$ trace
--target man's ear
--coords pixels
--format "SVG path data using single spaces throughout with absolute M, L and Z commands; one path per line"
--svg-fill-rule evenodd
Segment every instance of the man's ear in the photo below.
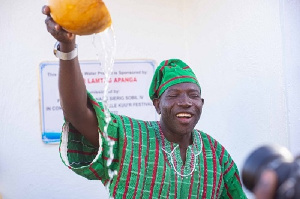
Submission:
M 160 107 L 160 102 L 159 98 L 154 98 L 153 100 L 153 104 L 155 108 L 157 113 L 160 114 L 161 114 Z

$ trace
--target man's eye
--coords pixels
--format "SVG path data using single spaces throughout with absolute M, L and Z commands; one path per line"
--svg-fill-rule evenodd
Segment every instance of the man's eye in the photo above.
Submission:
M 170 94 L 167 96 L 172 98 L 173 97 L 177 97 L 177 95 L 175 94 Z
M 200 96 L 197 94 L 191 94 L 190 97 L 195 98 Z

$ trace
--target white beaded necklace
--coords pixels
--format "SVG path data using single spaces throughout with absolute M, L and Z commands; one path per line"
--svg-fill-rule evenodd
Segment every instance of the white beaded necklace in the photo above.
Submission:
M 167 152 L 163 147 L 162 149 L 170 158 L 171 159 L 171 163 L 176 173 L 181 176 L 184 177 L 190 176 L 194 171 L 196 166 L 197 156 L 201 154 L 202 150 L 203 144 L 202 140 L 201 135 L 198 131 L 195 131 L 199 134 L 200 140 L 201 145 L 200 150 L 197 154 L 193 154 L 195 153 L 190 149 L 192 154 L 194 155 L 194 162 L 192 171 L 188 174 L 182 174 L 178 172 L 174 164 L 173 156 L 174 152 L 179 145 L 176 146 L 171 152 L 172 153 Z M 191 147 L 187 147 L 189 148 Z M 194 142 L 195 144 L 195 141 Z

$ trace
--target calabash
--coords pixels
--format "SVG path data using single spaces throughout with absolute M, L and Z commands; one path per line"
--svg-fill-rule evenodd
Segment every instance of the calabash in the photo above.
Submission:
M 105 30 L 107 27 L 111 26 L 112 21 L 111 20 L 110 14 L 108 10 L 103 1 L 99 0 L 48 0 L 50 9 L 51 16 L 56 23 L 63 27 L 67 31 L 79 35 L 89 35 L 94 33 L 98 33 Z

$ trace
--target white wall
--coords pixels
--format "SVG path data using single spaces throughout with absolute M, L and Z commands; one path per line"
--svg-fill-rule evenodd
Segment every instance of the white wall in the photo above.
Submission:
M 282 1 L 267 0 L 261 1 L 250 1 L 192 0 L 188 1 L 160 0 L 149 1 L 127 0 L 116 0 L 106 2 L 112 15 L 117 41 L 117 59 L 138 59 L 143 58 L 154 59 L 158 62 L 170 58 L 181 58 L 193 68 L 202 85 L 205 104 L 202 118 L 197 127 L 218 139 L 228 149 L 240 169 L 247 154 L 261 144 L 274 142 L 291 148 L 290 140 L 300 139 L 296 132 L 299 125 L 299 91 L 295 95 L 299 82 L 299 53 L 299 20 L 292 20 L 295 16 L 299 16 L 299 1 L 289 1 L 289 7 Z M 74 174 L 61 163 L 58 152 L 58 145 L 45 145 L 41 140 L 39 108 L 38 66 L 40 62 L 56 60 L 52 52 L 55 41 L 46 31 L 44 23 L 45 18 L 40 11 L 42 6 L 47 1 L 30 0 L 26 2 L 18 1 L 2 0 L 0 10 L 0 91 L 1 95 L 0 136 L 0 192 L 4 199 L 29 198 L 105 198 L 105 191 L 100 182 L 87 180 Z M 78 37 L 80 59 L 87 60 L 96 59 L 91 43 L 91 37 Z M 294 15 L 287 15 L 287 8 L 294 8 Z M 296 42 L 287 40 L 290 36 L 294 38 Z M 291 35 L 289 27 L 294 31 Z M 289 49 L 293 50 L 292 57 Z
M 197 72 L 203 85 L 203 94 L 206 101 L 202 120 L 199 125 L 217 138 L 223 143 L 240 165 L 241 161 L 251 149 L 257 145 L 272 142 L 287 146 L 288 142 L 287 125 L 287 112 L 283 71 L 283 50 L 279 3 L 275 1 L 226 1 L 198 1 L 194 0 L 187 4 L 187 26 L 186 35 L 188 48 L 190 52 L 189 57 L 192 66 L 196 67 Z
M 291 151 L 295 154 L 300 154 L 299 136 L 300 122 L 300 105 L 299 101 L 300 97 L 300 91 L 299 87 L 300 83 L 300 58 L 299 54 L 300 44 L 300 5 L 300 0 L 295 0 L 285 1 L 281 0 L 281 5 L 283 37 L 283 58 L 284 56 L 283 63 L 284 68 L 286 93 L 288 112 L 288 123 L 290 138 L 289 137 L 290 147 Z

